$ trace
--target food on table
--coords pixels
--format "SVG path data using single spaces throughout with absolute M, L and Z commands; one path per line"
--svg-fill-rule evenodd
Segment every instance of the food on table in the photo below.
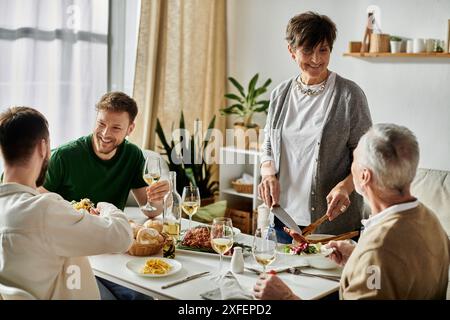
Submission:
M 161 221 L 159 220 L 154 220 L 150 219 L 146 221 L 145 222 L 143 225 L 145 228 L 151 228 L 156 229 L 160 234 L 163 230 L 163 225 Z
M 131 255 L 138 256 L 148 256 L 156 254 L 162 249 L 165 242 L 166 235 L 153 228 L 146 228 L 132 220 L 128 220 L 129 223 L 133 231 L 134 240 L 133 243 L 127 252 Z
M 198 250 L 214 253 L 216 253 L 212 247 L 211 243 L 210 228 L 206 226 L 198 226 L 187 231 L 184 237 L 179 246 L 179 248 L 184 249 L 200 249 Z M 251 251 L 251 247 L 234 241 L 232 248 L 225 253 L 224 252 L 224 256 L 231 256 L 233 253 L 235 247 L 241 247 L 245 255 Z
M 207 227 L 196 227 L 187 231 L 181 243 L 184 246 L 194 248 L 212 249 L 210 235 L 210 229 Z
M 83 209 L 89 212 L 90 212 L 90 209 L 94 209 L 95 208 L 95 204 L 89 199 L 87 198 L 83 198 L 85 199 L 82 199 L 78 202 L 74 200 L 71 203 L 74 209 L 78 210 L 82 210 Z
M 160 275 L 165 274 L 171 270 L 172 266 L 168 263 L 161 259 L 157 258 L 152 258 L 147 260 L 141 271 L 142 274 L 155 274 Z
M 305 242 L 301 242 L 301 243 L 285 245 L 282 249 L 284 253 L 295 254 L 295 255 L 306 254 L 315 254 L 320 252 L 321 250 L 322 244 L 320 243 L 314 244 L 310 244 Z
M 137 234 L 142 228 L 145 228 L 143 226 L 139 224 L 132 220 L 128 220 L 131 227 L 133 231 L 133 236 L 136 240 Z
M 152 228 L 146 228 L 144 227 L 139 230 L 136 237 L 136 241 L 140 244 L 145 245 L 160 246 L 164 241 L 164 237 L 156 230 Z

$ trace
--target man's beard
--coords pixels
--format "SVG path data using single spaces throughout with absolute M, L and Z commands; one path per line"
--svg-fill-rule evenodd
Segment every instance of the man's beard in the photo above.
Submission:
M 123 141 L 123 139 L 121 142 L 117 142 L 117 140 L 113 140 L 110 147 L 108 148 L 103 148 L 101 145 L 101 141 L 100 139 L 96 134 L 95 137 L 94 136 L 96 147 L 98 152 L 102 154 L 109 154 L 118 148 Z
M 42 165 L 41 170 L 38 177 L 36 181 L 36 186 L 38 187 L 43 186 L 43 185 L 45 181 L 47 169 L 48 167 L 49 159 L 45 159 Z

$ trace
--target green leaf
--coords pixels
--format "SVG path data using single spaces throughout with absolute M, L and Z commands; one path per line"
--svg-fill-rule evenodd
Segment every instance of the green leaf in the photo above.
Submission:
M 236 87 L 242 96 L 244 98 L 245 98 L 245 94 L 243 86 L 235 79 L 232 77 L 230 77 L 228 78 L 231 83 Z
M 208 144 L 211 137 L 211 133 L 213 128 L 214 128 L 215 124 L 216 116 L 214 115 L 208 126 L 208 128 L 204 139 L 203 150 L 205 149 Z
M 234 100 L 236 100 L 240 102 L 240 103 L 244 103 L 244 100 L 238 96 L 234 94 L 230 94 L 232 93 L 228 94 L 225 94 L 224 96 L 229 99 Z
M 265 105 L 269 106 L 270 102 L 269 100 L 261 100 L 257 102 L 256 105 Z
M 250 92 L 250 91 L 254 90 L 259 76 L 258 72 L 250 81 L 248 88 L 249 94 Z
M 156 132 L 163 146 L 166 151 L 166 152 L 170 157 L 170 151 L 171 153 L 172 149 L 169 145 L 164 134 L 160 121 L 157 118 L 156 128 Z
M 266 92 L 267 92 L 267 88 L 263 87 L 259 87 L 261 88 L 256 89 L 254 96 L 256 98 L 262 94 Z
M 269 105 L 263 105 L 265 106 L 258 107 L 254 109 L 254 112 L 265 112 L 267 110 L 268 106 Z
M 263 85 L 262 87 L 266 88 L 271 84 L 272 80 L 269 78 Z
M 220 109 L 221 114 L 236 114 L 241 115 L 244 110 L 244 106 L 243 106 L 240 104 L 235 104 L 231 106 L 226 108 Z
M 254 97 L 255 87 L 259 76 L 258 72 L 250 81 L 248 88 L 248 95 L 246 100 L 249 105 L 251 106 L 251 101 L 252 101 Z
M 185 125 L 184 114 L 182 110 L 181 113 L 179 128 L 181 129 L 185 129 Z

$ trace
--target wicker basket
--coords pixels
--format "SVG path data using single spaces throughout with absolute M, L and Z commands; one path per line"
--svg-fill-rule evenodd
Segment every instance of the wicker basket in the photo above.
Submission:
M 251 194 L 253 193 L 253 184 L 247 184 L 239 183 L 235 181 L 232 181 L 232 185 L 235 191 L 240 193 L 244 193 Z
M 135 256 L 149 256 L 154 255 L 158 253 L 162 250 L 164 243 L 164 242 L 157 246 L 153 245 L 146 245 L 137 243 L 135 239 L 132 245 L 128 250 L 128 254 Z

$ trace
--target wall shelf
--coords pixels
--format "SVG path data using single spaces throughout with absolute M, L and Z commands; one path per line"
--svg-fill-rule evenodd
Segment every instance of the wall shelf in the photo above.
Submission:
M 403 53 L 405 52 L 399 53 L 360 53 L 357 52 L 353 53 L 344 53 L 343 56 L 345 57 L 368 58 L 384 58 L 389 57 L 396 58 L 400 57 L 415 58 L 450 58 L 450 53 Z

